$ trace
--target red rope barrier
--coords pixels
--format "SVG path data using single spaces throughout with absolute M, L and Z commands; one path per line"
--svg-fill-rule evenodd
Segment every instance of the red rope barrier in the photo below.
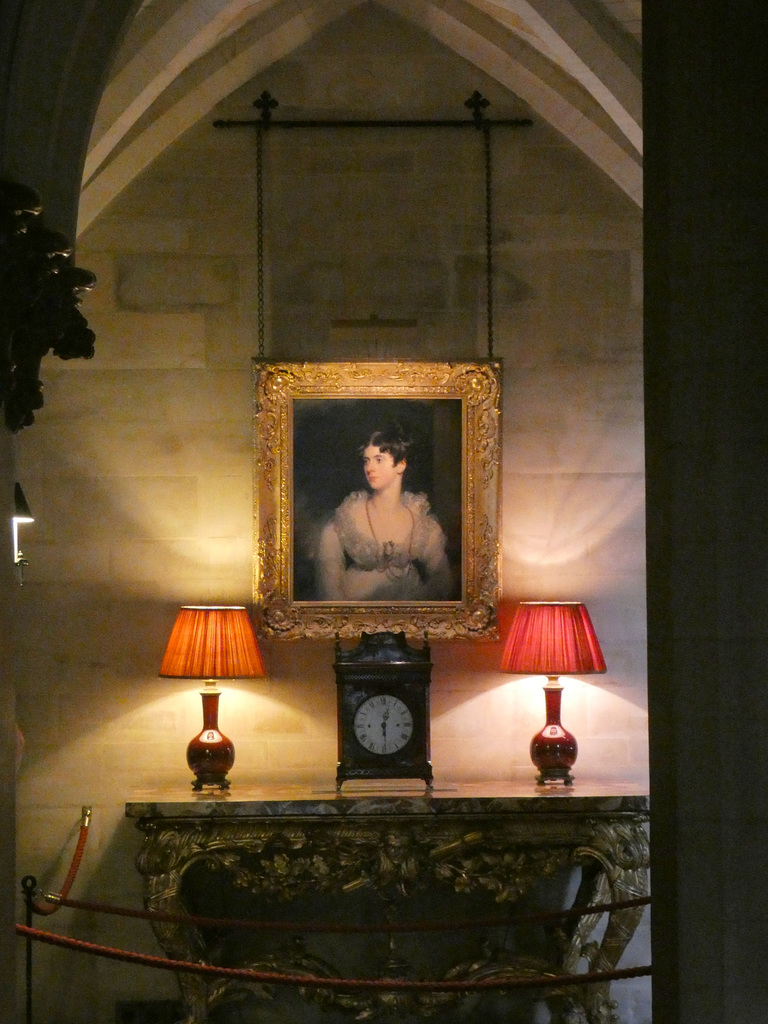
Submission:
M 243 968 L 226 968 L 167 959 L 98 945 L 16 924 L 16 931 L 19 935 L 52 945 L 111 959 L 159 969 L 268 984 L 293 985 L 352 990 L 366 989 L 416 991 L 420 990 L 445 991 L 499 990 L 560 987 L 566 985 L 582 985 L 651 975 L 651 966 L 610 971 L 563 975 L 550 978 L 485 979 L 475 981 L 446 980 L 438 981 L 423 981 L 400 979 L 362 979 L 328 978 L 311 975 L 292 975 L 251 970 Z
M 49 916 L 55 913 L 64 902 L 76 878 L 84 853 L 91 820 L 91 807 L 83 807 L 77 845 L 67 875 L 59 893 L 48 893 L 42 894 L 46 904 L 33 900 L 31 905 L 34 912 L 41 916 Z
M 544 923 L 564 919 L 648 905 L 651 901 L 650 896 L 609 903 L 572 908 L 559 911 L 543 911 L 524 914 L 444 922 L 388 923 L 358 925 L 332 924 L 313 922 L 275 922 L 175 914 L 158 911 L 132 909 L 101 903 L 61 898 L 60 905 L 74 909 L 167 923 L 192 924 L 202 927 L 218 927 L 315 933 L 410 933 L 424 931 L 446 931 L 475 927 L 502 927 L 512 924 Z

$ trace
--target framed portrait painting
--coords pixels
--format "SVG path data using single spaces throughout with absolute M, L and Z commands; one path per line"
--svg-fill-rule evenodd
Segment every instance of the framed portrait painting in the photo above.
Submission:
M 254 360 L 254 601 L 260 634 L 276 639 L 347 637 L 384 630 L 438 638 L 495 637 L 499 589 L 500 413 L 501 365 L 497 362 L 378 362 L 282 363 Z

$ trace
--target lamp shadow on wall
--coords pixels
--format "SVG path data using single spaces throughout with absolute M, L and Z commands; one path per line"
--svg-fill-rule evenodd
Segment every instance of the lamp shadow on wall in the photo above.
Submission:
M 41 787 L 62 786 L 68 800 L 122 804 L 131 789 L 189 785 L 191 777 L 184 757 L 187 743 L 201 729 L 200 681 L 159 678 L 160 661 L 179 605 L 166 601 L 124 598 L 108 587 L 78 588 L 59 605 L 47 603 L 48 615 L 33 606 L 47 597 L 41 588 L 30 587 L 25 612 L 30 627 L 18 674 L 27 677 L 20 688 L 19 719 L 28 742 L 19 778 L 21 803 L 35 804 Z M 261 642 L 267 675 L 261 679 L 221 681 L 220 726 L 237 748 L 232 785 L 292 781 L 303 782 L 315 772 L 332 781 L 336 771 L 335 698 L 332 642 L 289 643 Z
M 544 722 L 543 676 L 515 677 L 500 670 L 504 641 L 519 599 L 578 600 L 588 591 L 587 604 L 593 589 L 568 577 L 559 585 L 557 572 L 551 577 L 555 582 L 539 590 L 532 584 L 515 599 L 506 596 L 499 605 L 499 640 L 468 645 L 457 657 L 457 644 L 433 644 L 432 726 L 433 759 L 438 777 L 440 763 L 452 751 L 459 751 L 459 771 L 469 780 L 476 771 L 478 779 L 489 775 L 486 762 L 495 760 L 499 778 L 518 774 L 533 779 L 528 749 L 530 737 L 540 730 Z M 579 778 L 606 774 L 639 782 L 647 752 L 647 715 L 645 677 L 634 679 L 630 670 L 634 667 L 616 640 L 601 635 L 609 673 L 594 681 L 564 676 L 563 722 L 583 738 Z M 612 621 L 614 594 L 599 592 L 599 606 L 605 606 Z M 644 671 L 644 642 L 638 659 Z M 639 644 L 640 636 L 628 638 L 628 643 Z M 602 619 L 596 618 L 598 633 Z M 611 664 L 619 662 L 617 673 Z

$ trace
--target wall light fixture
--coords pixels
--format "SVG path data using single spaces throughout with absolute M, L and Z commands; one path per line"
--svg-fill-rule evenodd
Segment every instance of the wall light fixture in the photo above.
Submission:
M 23 585 L 23 578 L 24 568 L 29 564 L 19 545 L 19 524 L 31 524 L 34 520 L 20 484 L 16 482 L 14 488 L 14 512 L 12 519 L 14 558 L 14 563 L 17 569 L 19 585 Z

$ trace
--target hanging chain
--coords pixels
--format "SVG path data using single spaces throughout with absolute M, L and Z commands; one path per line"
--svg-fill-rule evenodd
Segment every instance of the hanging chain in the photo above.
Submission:
M 257 125 L 256 130 L 256 219 L 257 245 L 256 249 L 257 279 L 257 323 L 258 357 L 261 361 L 265 358 L 265 299 L 264 276 L 264 200 L 263 177 L 263 134 L 264 130 L 261 125 Z
M 393 127 L 464 127 L 467 123 L 482 131 L 485 157 L 486 307 L 488 358 L 494 359 L 492 194 L 491 123 L 484 118 L 484 110 L 491 104 L 476 90 L 464 104 L 472 113 L 472 122 L 456 121 L 294 121 L 275 122 L 282 127 L 379 127 L 383 125 Z M 257 275 L 257 326 L 259 359 L 263 359 L 265 355 L 264 224 L 263 157 L 263 133 L 270 127 L 272 111 L 280 105 L 266 89 L 253 104 L 260 112 L 260 121 L 220 120 L 214 122 L 214 127 L 221 128 L 252 126 L 256 127 L 256 183 Z M 515 127 L 527 127 L 533 123 L 527 118 L 495 120 L 494 124 Z
M 482 128 L 484 146 L 485 168 L 485 190 L 486 266 L 487 337 L 488 359 L 493 361 L 494 355 L 493 295 L 493 264 L 492 205 L 492 179 L 491 136 L 490 125 L 484 121 Z
M 476 90 L 465 102 L 465 106 L 471 110 L 475 127 L 482 132 L 484 148 L 485 176 L 485 234 L 486 278 L 486 311 L 488 358 L 492 361 L 494 344 L 493 329 L 493 293 L 492 230 L 492 171 L 490 123 L 484 118 L 484 111 L 491 103 Z

